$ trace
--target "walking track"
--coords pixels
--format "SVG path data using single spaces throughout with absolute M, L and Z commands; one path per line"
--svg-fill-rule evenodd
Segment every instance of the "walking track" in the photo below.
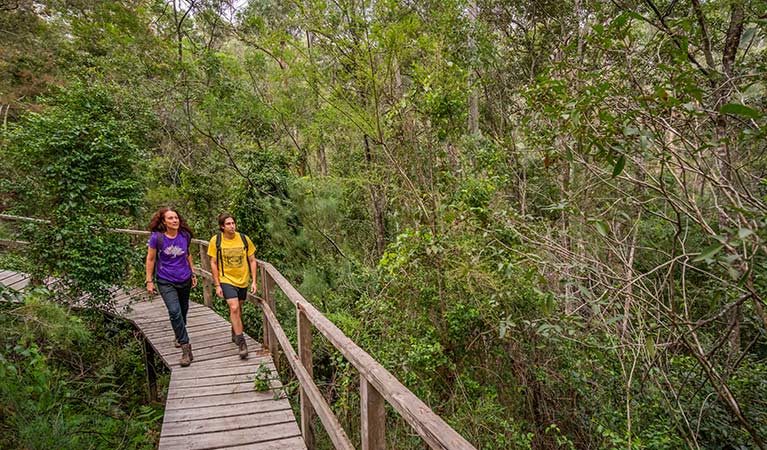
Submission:
M 231 342 L 230 324 L 206 306 L 192 302 L 188 313 L 187 326 L 193 350 L 194 360 L 189 367 L 179 367 L 181 351 L 174 346 L 174 336 L 163 300 L 158 296 L 150 298 L 142 288 L 126 291 L 118 290 L 114 295 L 117 310 L 109 312 L 130 321 L 142 332 L 151 346 L 171 372 L 159 445 L 160 450 L 190 449 L 201 450 L 207 449 L 270 450 L 306 449 L 294 415 L 276 374 L 271 356 L 259 343 L 246 336 L 250 356 L 245 360 L 239 359 L 237 346 Z M 29 282 L 28 275 L 0 269 L 0 284 L 18 290 L 24 289 Z M 270 390 L 258 392 L 255 388 L 254 380 L 262 366 L 269 371 Z

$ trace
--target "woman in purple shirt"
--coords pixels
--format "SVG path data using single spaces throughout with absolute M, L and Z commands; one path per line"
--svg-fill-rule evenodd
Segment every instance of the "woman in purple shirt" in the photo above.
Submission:
M 192 271 L 193 261 L 189 249 L 193 235 L 186 221 L 175 211 L 169 208 L 160 208 L 150 220 L 149 227 L 152 234 L 148 243 L 148 250 L 146 260 L 146 284 L 149 294 L 154 295 L 158 290 L 168 310 L 170 320 L 176 339 L 176 345 L 181 347 L 182 353 L 180 365 L 184 367 L 189 366 L 193 358 L 191 346 L 186 327 L 186 319 L 189 306 L 189 299 L 191 288 L 196 287 L 197 281 Z

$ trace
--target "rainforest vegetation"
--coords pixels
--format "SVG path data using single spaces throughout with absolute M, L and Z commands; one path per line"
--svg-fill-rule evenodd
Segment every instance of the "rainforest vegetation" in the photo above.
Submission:
M 50 220 L 50 225 L 1 226 L 2 238 L 30 241 L 25 251 L 2 251 L 2 268 L 60 277 L 70 296 L 85 292 L 102 302 L 110 285 L 140 283 L 143 243 L 103 231 L 105 227 L 144 229 L 155 208 L 173 205 L 187 218 L 197 237 L 207 239 L 216 229 L 215 216 L 230 210 L 257 246 L 258 257 L 274 264 L 307 299 L 479 449 L 767 449 L 767 2 L 763 0 L 402 0 L 0 0 L 0 213 Z M 21 303 L 1 308 L 0 447 L 35 448 L 152 448 L 162 407 L 142 402 L 140 349 L 127 327 L 45 302 L 50 294 L 35 290 Z M 359 436 L 359 374 L 320 338 L 315 343 L 315 377 L 351 438 Z M 410 428 L 391 411 L 387 420 L 388 449 L 424 448 Z M 248 332 L 258 335 L 259 318 L 246 310 Z M 65 372 L 74 381 L 50 387 Z M 284 324 L 294 315 L 283 301 Z M 52 440 L 57 435 L 75 436 L 71 442 Z

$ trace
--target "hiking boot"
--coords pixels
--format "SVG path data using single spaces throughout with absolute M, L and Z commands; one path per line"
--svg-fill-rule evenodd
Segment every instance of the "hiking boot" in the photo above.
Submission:
M 192 356 L 191 345 L 188 343 L 184 344 L 181 344 L 182 356 L 179 364 L 183 367 L 189 366 L 192 360 Z
M 181 346 L 181 345 L 176 338 L 174 341 L 174 347 L 176 348 L 180 348 Z
M 248 351 L 246 342 L 243 334 L 236 337 L 238 338 L 239 356 L 242 359 L 246 359 L 248 355 Z
M 237 336 L 234 331 L 232 326 L 231 331 L 231 339 L 232 343 L 233 343 L 237 344 L 238 340 L 237 341 Z

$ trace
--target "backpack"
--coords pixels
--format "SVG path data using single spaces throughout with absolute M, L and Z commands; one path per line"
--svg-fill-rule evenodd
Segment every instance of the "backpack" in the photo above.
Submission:
M 217 233 L 216 240 L 217 261 L 220 266 L 220 276 L 223 277 L 224 275 L 224 265 L 222 255 L 221 241 L 222 237 L 222 232 L 220 231 Z M 245 253 L 246 261 L 248 254 L 248 248 L 249 248 L 246 236 L 242 233 L 238 232 L 242 241 Z

